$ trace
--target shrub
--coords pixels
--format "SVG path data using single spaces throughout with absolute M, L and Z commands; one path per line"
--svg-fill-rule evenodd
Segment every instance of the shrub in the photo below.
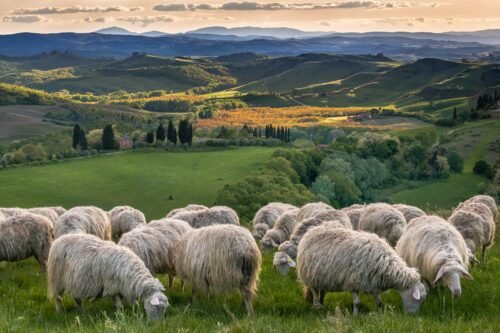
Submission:
M 480 160 L 475 163 L 473 168 L 473 172 L 480 175 L 483 175 L 488 178 L 493 178 L 493 171 L 490 165 L 484 160 Z

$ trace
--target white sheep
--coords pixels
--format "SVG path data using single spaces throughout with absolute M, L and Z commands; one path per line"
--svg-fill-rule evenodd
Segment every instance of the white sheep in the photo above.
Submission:
M 352 229 L 352 225 L 347 215 L 339 210 L 332 209 L 328 209 L 316 214 L 316 215 L 301 222 L 296 225 L 289 241 L 286 241 L 281 244 L 274 256 L 273 265 L 281 274 L 288 274 L 290 267 L 294 267 L 294 263 L 292 259 L 296 259 L 298 245 L 303 236 L 312 228 L 320 225 L 324 225 L 331 228 L 341 227 L 344 228 Z
M 57 313 L 61 311 L 62 303 L 62 296 L 65 292 L 74 299 L 79 308 L 83 299 L 92 299 L 100 297 L 112 297 L 117 307 L 122 307 L 122 298 L 132 305 L 139 300 L 143 300 L 147 315 L 150 320 L 158 320 L 162 318 L 168 305 L 168 298 L 163 294 L 164 288 L 160 281 L 153 277 L 140 258 L 129 249 L 115 244 L 110 241 L 104 241 L 92 235 L 74 234 L 63 236 L 55 240 L 50 251 L 48 262 L 48 298 L 55 301 Z
M 452 292 L 454 296 L 460 296 L 461 292 L 460 277 L 472 279 L 467 269 L 468 265 L 468 252 L 466 242 L 456 228 L 438 216 L 422 216 L 424 217 L 415 218 L 405 231 L 399 241 L 396 247 L 396 251 L 409 265 L 418 269 L 424 281 L 430 286 L 440 283 L 444 283 Z
M 345 213 L 349 218 L 351 222 L 353 230 L 358 230 L 359 228 L 359 222 L 361 215 L 363 212 L 366 206 L 357 204 L 355 204 L 348 207 L 341 209 L 341 211 Z
M 169 218 L 173 216 L 178 213 L 185 211 L 195 211 L 204 210 L 208 209 L 208 207 L 203 205 L 194 204 L 190 204 L 186 206 L 185 207 L 174 209 L 169 212 L 166 217 Z
M 175 248 L 182 235 L 192 229 L 188 222 L 166 218 L 159 220 L 153 221 L 141 227 L 134 229 L 127 233 L 123 234 L 118 244 L 126 247 L 132 250 L 145 264 L 152 274 L 167 274 L 169 278 L 169 288 L 173 288 L 174 277 L 176 273 L 174 261 Z
M 334 208 L 327 204 L 322 202 L 317 202 L 313 203 L 309 203 L 302 206 L 298 214 L 297 221 L 301 222 L 309 218 L 313 217 L 317 214 L 324 211 L 325 210 L 330 210 L 334 209 Z
M 45 271 L 50 248 L 53 240 L 53 224 L 45 217 L 40 215 L 29 213 L 25 213 L 10 217 L 0 223 L 0 261 L 17 261 L 26 259 L 32 256 L 34 256 L 39 264 L 41 271 Z
M 495 200 L 493 197 L 486 195 L 476 195 L 466 201 L 458 206 L 457 209 L 461 209 L 461 205 L 474 202 L 485 204 L 489 209 L 492 215 L 494 220 L 495 220 L 498 213 L 498 208 Z
M 215 206 L 205 210 L 189 211 L 182 211 L 178 213 L 171 216 L 171 218 L 175 219 L 182 220 L 188 223 L 194 228 L 199 228 L 216 224 L 229 224 L 238 225 L 240 224 L 238 216 L 236 212 L 232 209 L 228 207 L 224 206 Z
M 252 301 L 255 295 L 261 264 L 261 253 L 250 231 L 242 227 L 228 224 L 229 225 L 215 225 L 189 231 L 183 235 L 177 245 L 175 257 L 175 265 L 179 278 L 191 282 L 193 295 L 199 290 L 206 293 L 217 292 L 225 293 L 235 289 L 239 290 L 243 297 L 248 315 L 253 312 Z
M 261 241 L 261 248 L 266 251 L 269 251 L 278 247 L 282 243 L 290 238 L 294 228 L 297 221 L 297 215 L 300 209 L 296 208 L 287 211 L 282 214 L 278 219 L 274 225 L 273 228 L 268 230 L 264 236 Z
M 26 209 L 21 208 L 17 207 L 13 207 L 9 208 L 0 208 L 0 212 L 4 215 L 5 218 L 8 218 L 16 215 L 20 215 L 26 213 Z
M 60 216 L 63 215 L 67 210 L 63 207 L 61 206 L 53 206 L 49 207 L 46 208 L 49 208 L 55 211 L 59 217 Z
M 448 220 L 461 234 L 463 236 L 469 250 L 469 262 L 473 264 L 477 260 L 474 255 L 477 249 L 481 248 L 482 263 L 485 264 L 486 260 L 486 250 L 494 241 L 496 226 L 488 206 L 478 202 L 469 202 L 460 206 L 460 208 L 455 210 Z
M 108 214 L 110 219 L 112 230 L 112 237 L 117 240 L 121 235 L 130 231 L 138 227 L 146 224 L 146 219 L 144 214 L 140 211 L 132 207 L 128 206 L 119 206 L 111 210 Z
M 406 220 L 403 214 L 389 204 L 383 203 L 375 203 L 367 206 L 364 210 L 359 221 L 359 230 L 370 232 L 377 234 L 378 236 L 386 239 L 390 245 L 394 247 L 406 228 Z
M 3 215 L 2 211 L 0 211 L 0 223 L 4 221 L 5 219 L 6 221 L 6 218 L 4 214 Z
M 292 205 L 284 203 L 277 202 L 273 202 L 264 206 L 257 211 L 254 217 L 252 222 L 253 228 L 253 235 L 256 240 L 260 240 L 265 234 L 269 229 L 273 228 L 274 224 L 283 213 L 291 209 L 295 209 L 296 207 Z
M 104 211 L 99 208 L 91 206 L 79 206 L 71 209 L 57 219 L 54 229 L 55 239 L 66 234 L 78 233 L 83 234 L 91 234 L 105 240 L 111 240 L 112 232 L 111 224 L 108 216 Z
M 403 204 L 393 204 L 392 206 L 402 213 L 404 215 L 407 225 L 411 220 L 415 218 L 420 217 L 427 215 L 424 211 L 417 207 L 409 205 Z
M 29 212 L 35 214 L 41 215 L 45 217 L 51 221 L 53 225 L 54 225 L 59 216 L 57 212 L 52 208 L 46 207 L 37 207 L 35 208 L 31 208 L 26 210 Z
M 385 241 L 373 234 L 351 230 L 344 228 L 329 228 L 325 226 L 320 226 L 314 228 L 305 235 L 299 245 L 297 259 L 297 273 L 300 280 L 312 295 L 312 301 L 315 307 L 322 307 L 324 298 L 326 292 L 335 291 L 347 291 L 352 293 L 353 299 L 353 314 L 357 315 L 360 302 L 359 293 L 368 293 L 373 295 L 379 308 L 381 307 L 380 292 L 390 289 L 395 289 L 400 293 L 405 309 L 409 313 L 414 314 L 418 312 L 421 304 L 426 297 L 425 286 L 421 283 L 419 274 L 415 268 L 410 268 Z

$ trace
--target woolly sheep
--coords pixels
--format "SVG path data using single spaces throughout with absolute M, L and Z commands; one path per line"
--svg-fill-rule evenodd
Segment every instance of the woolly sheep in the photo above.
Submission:
M 26 213 L 26 210 L 22 208 L 14 207 L 10 208 L 0 208 L 0 212 L 2 212 L 6 219 L 7 218 L 17 215 L 20 215 Z
M 485 204 L 489 209 L 493 217 L 495 220 L 498 213 L 498 208 L 495 200 L 493 197 L 486 195 L 476 195 L 466 201 L 458 206 L 457 209 L 460 209 L 463 204 L 475 202 Z
M 4 221 L 6 218 L 4 214 L 3 215 L 2 211 L 0 211 L 0 223 Z
M 391 205 L 383 203 L 375 203 L 367 206 L 364 210 L 359 221 L 359 230 L 375 233 L 379 236 L 387 240 L 390 245 L 394 247 L 406 228 L 406 221 L 404 215 L 396 209 L 391 206 Z
M 55 239 L 63 235 L 77 233 L 94 235 L 105 240 L 111 240 L 112 230 L 108 215 L 104 211 L 99 208 L 91 206 L 78 206 L 69 210 L 56 221 L 54 229 Z
M 309 203 L 302 206 L 298 214 L 297 221 L 301 222 L 309 218 L 313 217 L 317 214 L 325 210 L 331 210 L 334 208 L 322 202 L 317 202 L 315 203 Z
M 59 217 L 60 216 L 62 215 L 67 211 L 64 207 L 60 206 L 54 206 L 50 207 L 46 207 L 49 208 L 55 211 Z
M 471 202 L 461 206 L 461 208 L 453 212 L 448 221 L 450 223 L 461 233 L 470 251 L 468 255 L 470 264 L 477 261 L 474 254 L 479 247 L 482 251 L 482 263 L 485 264 L 486 256 L 486 250 L 494 241 L 495 232 L 496 226 L 490 211 L 487 206 L 481 203 Z
M 415 218 L 403 234 L 396 247 L 396 251 L 409 265 L 418 269 L 423 279 L 429 286 L 433 286 L 439 282 L 444 283 L 452 292 L 454 296 L 460 296 L 461 292 L 460 276 L 471 279 L 473 279 L 467 270 L 468 264 L 468 254 L 466 244 L 462 236 L 457 229 L 438 216 L 422 216 L 424 217 Z
M 182 220 L 188 223 L 194 228 L 199 228 L 216 224 L 229 224 L 238 225 L 240 224 L 238 216 L 236 212 L 232 209 L 228 207 L 222 206 L 215 206 L 206 210 L 190 211 L 182 211 L 170 217 L 174 219 Z
M 366 206 L 362 205 L 355 204 L 348 207 L 341 209 L 341 211 L 345 213 L 349 218 L 351 222 L 353 230 L 358 230 L 359 228 L 359 220 Z
M 109 215 L 112 229 L 112 237 L 117 240 L 121 235 L 130 231 L 138 227 L 146 224 L 146 219 L 144 215 L 141 211 L 129 206 L 119 206 L 111 210 L 108 214 Z
M 127 248 L 117 245 L 110 241 L 104 241 L 92 235 L 72 234 L 74 235 L 65 235 L 55 240 L 50 251 L 48 263 L 48 296 L 51 300 L 55 299 L 56 311 L 60 313 L 62 305 L 62 296 L 65 292 L 73 298 L 79 308 L 82 300 L 100 297 L 113 297 L 116 307 L 122 307 L 122 298 L 132 305 L 138 300 L 143 300 L 147 315 L 150 320 L 158 320 L 162 318 L 168 305 L 168 298 L 163 294 L 164 288 L 160 281 L 154 278 L 139 257 Z
M 55 223 L 59 216 L 57 212 L 52 208 L 44 207 L 39 207 L 35 208 L 31 208 L 26 210 L 29 212 L 35 214 L 41 215 L 45 217 L 51 221 L 54 226 L 54 222 Z
M 345 228 L 352 229 L 352 226 L 348 217 L 346 214 L 337 210 L 331 209 L 329 210 L 325 210 L 308 219 L 296 225 L 289 241 L 286 241 L 281 244 L 274 256 L 273 265 L 281 274 L 288 274 L 290 267 L 294 267 L 294 263 L 292 259 L 295 259 L 297 255 L 297 248 L 300 241 L 305 234 L 312 228 L 320 225 L 324 225 L 330 228 L 340 227 Z
M 260 240 L 265 234 L 269 229 L 273 228 L 274 224 L 283 213 L 291 209 L 295 209 L 296 207 L 292 205 L 278 202 L 273 202 L 264 206 L 258 210 L 254 217 L 252 222 L 253 228 L 253 235 L 256 240 Z
M 391 206 L 393 207 L 403 214 L 408 225 L 412 219 L 423 216 L 427 215 L 424 211 L 417 207 L 409 205 L 403 204 L 395 204 Z
M 195 229 L 184 234 L 177 245 L 175 257 L 175 265 L 179 278 L 190 282 L 192 286 L 193 297 L 196 291 L 202 291 L 206 293 L 215 292 L 228 292 L 235 289 L 239 290 L 243 297 L 246 310 L 250 315 L 253 311 L 252 302 L 256 292 L 256 287 L 260 271 L 261 261 L 261 254 L 251 232 L 242 227 L 233 225 L 214 225 L 203 228 Z
M 203 205 L 194 204 L 190 204 L 185 207 L 181 208 L 174 209 L 168 213 L 166 217 L 169 218 L 180 212 L 185 211 L 194 211 L 205 210 L 209 208 Z
M 0 261 L 14 261 L 23 260 L 28 258 L 34 256 L 38 262 L 42 272 L 46 271 L 46 265 L 49 252 L 53 239 L 53 224 L 45 217 L 40 215 L 28 213 L 12 216 L 0 223 Z
M 357 315 L 360 302 L 359 293 L 369 293 L 373 295 L 379 308 L 381 307 L 380 293 L 389 289 L 395 289 L 399 291 L 405 310 L 409 313 L 414 314 L 418 312 L 421 304 L 426 297 L 426 288 L 420 281 L 420 276 L 415 268 L 410 268 L 385 241 L 373 234 L 351 230 L 344 228 L 330 228 L 323 226 L 314 228 L 305 235 L 299 245 L 297 259 L 297 273 L 300 280 L 312 295 L 312 301 L 315 307 L 322 307 L 325 293 L 331 291 L 347 291 L 352 293 L 353 299 L 353 314 Z
M 181 236 L 192 229 L 188 223 L 183 221 L 165 218 L 165 219 L 153 221 L 143 226 L 124 234 L 117 245 L 125 246 L 131 250 L 141 259 L 152 274 L 167 274 L 169 278 L 169 288 L 172 288 L 175 274 L 174 257 L 175 247 Z
M 274 225 L 272 229 L 268 230 L 264 236 L 261 241 L 261 246 L 263 250 L 268 251 L 272 250 L 273 248 L 277 248 L 280 244 L 289 239 L 297 220 L 297 215 L 300 209 L 296 208 L 287 211 L 282 214 L 278 219 Z

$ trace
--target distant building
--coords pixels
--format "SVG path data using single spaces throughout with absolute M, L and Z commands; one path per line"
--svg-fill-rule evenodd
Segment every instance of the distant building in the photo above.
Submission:
M 130 135 L 126 134 L 125 134 L 121 136 L 119 144 L 120 148 L 120 150 L 132 149 L 133 147 L 133 143 L 131 138 Z

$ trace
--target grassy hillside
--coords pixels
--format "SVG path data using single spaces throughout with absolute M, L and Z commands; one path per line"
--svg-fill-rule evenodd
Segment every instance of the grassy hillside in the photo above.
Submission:
M 0 181 L 2 188 L 0 199 L 2 206 L 17 206 L 26 207 L 44 205 L 62 205 L 68 207 L 87 204 L 100 206 L 107 209 L 120 204 L 129 204 L 143 210 L 149 219 L 163 217 L 169 210 L 195 202 L 209 205 L 214 202 L 218 191 L 224 184 L 235 183 L 264 163 L 271 154 L 273 149 L 257 148 L 207 152 L 179 153 L 153 152 L 127 152 L 114 155 L 41 166 L 11 169 L 0 172 Z M 175 200 L 168 200 L 171 194 Z

